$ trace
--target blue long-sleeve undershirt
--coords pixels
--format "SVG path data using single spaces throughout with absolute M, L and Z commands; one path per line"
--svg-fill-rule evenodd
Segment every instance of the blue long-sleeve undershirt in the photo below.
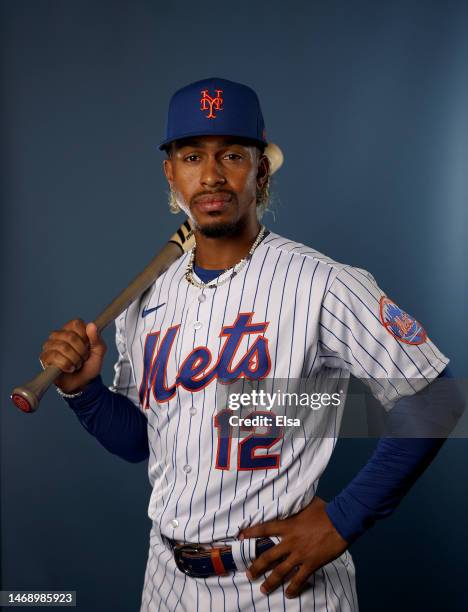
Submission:
M 123 395 L 113 392 L 104 385 L 100 375 L 87 385 L 82 394 L 76 398 L 64 398 L 73 410 L 83 426 L 110 452 L 117 455 L 130 462 L 139 462 L 145 460 L 149 457 L 149 452 L 147 428 L 147 419 L 129 398 Z
M 456 385 L 437 382 L 440 378 L 453 378 L 447 366 L 438 378 L 421 391 L 411 396 L 401 398 L 391 410 L 388 426 L 391 437 L 381 437 L 371 457 L 350 483 L 326 506 L 326 511 L 335 528 L 348 543 L 352 543 L 378 520 L 389 515 L 394 511 L 410 488 L 434 458 L 457 421 L 464 409 L 464 401 Z

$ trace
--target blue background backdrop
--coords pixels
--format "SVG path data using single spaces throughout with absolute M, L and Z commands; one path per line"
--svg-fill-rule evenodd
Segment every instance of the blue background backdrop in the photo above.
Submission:
M 468 127 L 468 11 L 467 2 L 352 2 L 346 1 L 197 3 L 180 0 L 176 3 L 88 1 L 1 1 L 2 181 L 1 257 L 4 294 L 2 302 L 2 423 L 1 521 L 3 589 L 77 589 L 80 610 L 126 612 L 138 609 L 147 553 L 149 488 L 145 465 L 128 465 L 101 449 L 52 390 L 34 416 L 25 416 L 8 404 L 9 389 L 38 373 L 38 354 L 48 333 L 76 315 L 89 320 L 140 270 L 182 220 L 168 213 L 166 185 L 161 170 L 162 156 L 155 147 L 163 132 L 168 100 L 175 88 L 213 74 L 251 84 L 260 95 L 270 138 L 281 145 L 287 158 L 274 183 L 275 217 L 265 217 L 272 230 L 310 245 L 336 259 L 370 270 L 384 290 L 403 307 L 423 322 L 458 376 L 467 378 L 466 304 L 468 300 L 467 265 Z M 466 610 L 467 548 L 467 440 L 450 440 L 393 517 L 377 526 L 353 546 L 362 611 Z M 366 460 L 376 441 L 341 440 L 319 491 L 326 497 L 338 492 Z M 104 379 L 110 385 L 115 352 L 110 328 Z

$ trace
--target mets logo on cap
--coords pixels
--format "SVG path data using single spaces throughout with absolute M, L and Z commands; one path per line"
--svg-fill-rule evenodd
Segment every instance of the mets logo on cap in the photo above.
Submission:
M 407 344 L 416 345 L 424 343 L 427 338 L 426 332 L 420 323 L 414 318 L 403 310 L 394 302 L 386 296 L 382 296 L 380 300 L 380 321 L 387 330 L 392 335 L 398 340 Z
M 221 105 L 223 104 L 223 100 L 222 95 L 223 91 L 220 89 L 216 89 L 213 97 L 209 95 L 209 91 L 206 89 L 201 91 L 201 97 L 200 102 L 201 106 L 200 110 L 205 111 L 209 111 L 205 118 L 213 119 L 217 117 L 214 111 L 220 111 L 224 110 Z

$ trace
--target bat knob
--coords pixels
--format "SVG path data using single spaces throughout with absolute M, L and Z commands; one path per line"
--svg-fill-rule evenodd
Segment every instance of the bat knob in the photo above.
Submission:
M 16 388 L 12 393 L 10 397 L 14 405 L 21 410 L 26 413 L 30 413 L 35 411 L 38 405 L 38 401 L 35 395 L 29 391 L 24 389 Z
M 14 405 L 25 413 L 31 413 L 36 411 L 42 396 L 53 381 L 61 374 L 61 370 L 55 366 L 49 365 L 43 371 L 30 381 L 20 386 L 13 389 L 10 397 Z

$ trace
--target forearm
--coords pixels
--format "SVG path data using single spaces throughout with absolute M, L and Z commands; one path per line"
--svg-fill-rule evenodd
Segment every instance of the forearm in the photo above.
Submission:
M 107 450 L 131 462 L 138 462 L 147 459 L 149 455 L 147 428 L 147 419 L 128 397 L 112 392 L 104 385 L 100 375 L 88 384 L 80 396 L 73 399 L 65 399 L 74 412 L 81 423 Z
M 445 439 L 431 438 L 381 438 L 371 458 L 347 487 L 328 504 L 325 510 L 337 530 L 344 539 L 350 543 L 354 541 L 378 520 L 390 515 L 394 511 L 410 488 L 436 455 Z
M 396 404 L 389 418 L 388 428 L 392 435 L 380 439 L 373 454 L 367 463 L 345 489 L 327 505 L 326 512 L 340 535 L 350 543 L 355 540 L 378 520 L 391 514 L 396 508 L 411 487 L 435 457 L 464 409 L 464 401 L 456 386 L 455 381 L 445 381 L 432 382 L 426 389 L 412 396 L 404 398 Z M 445 371 L 439 378 L 451 378 Z

